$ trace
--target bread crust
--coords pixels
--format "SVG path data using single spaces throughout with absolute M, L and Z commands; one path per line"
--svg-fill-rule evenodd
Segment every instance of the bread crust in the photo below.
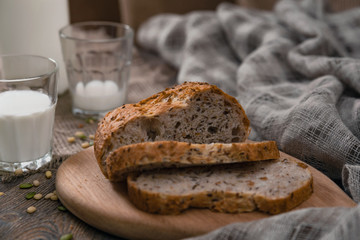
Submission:
M 242 107 L 235 98 L 225 93 L 217 87 L 208 83 L 186 82 L 186 83 L 169 88 L 135 104 L 126 104 L 110 112 L 99 122 L 97 130 L 95 134 L 94 147 L 95 156 L 104 175 L 107 177 L 106 163 L 106 159 L 109 154 L 121 146 L 139 142 L 150 141 L 141 136 L 137 128 L 140 122 L 147 122 L 150 127 L 149 134 L 154 134 L 154 140 L 172 140 L 199 143 L 222 142 L 226 143 L 233 142 L 242 142 L 246 140 L 250 132 L 250 123 Z M 183 136 L 172 138 L 171 137 L 165 138 L 155 139 L 157 132 L 156 124 L 164 124 L 158 121 L 159 117 L 173 114 L 179 118 L 179 124 L 184 120 L 190 121 L 187 125 L 191 125 L 192 119 L 184 119 L 184 116 L 189 106 L 194 105 L 195 99 L 201 95 L 210 102 L 216 97 L 223 100 L 222 106 L 231 110 L 223 113 L 231 115 L 231 120 L 221 122 L 231 122 L 239 125 L 239 129 L 235 129 L 235 135 L 232 140 L 223 141 L 220 137 L 213 139 L 207 138 L 203 132 L 195 133 L 204 136 L 204 140 L 187 139 L 187 132 Z M 172 132 L 176 130 L 176 126 L 165 130 Z M 125 137 L 132 138 L 127 135 L 134 135 L 134 139 L 130 140 L 124 139 Z M 208 111 L 212 109 L 205 105 L 202 109 Z M 206 119 L 205 113 L 198 113 Z M 219 103 L 214 102 L 214 106 Z M 229 134 L 224 134 L 227 138 Z M 207 120 L 210 124 L 211 119 Z M 217 130 L 215 125 L 214 131 Z M 195 128 L 192 132 L 196 132 Z
M 292 170 L 296 169 L 301 175 L 306 176 L 296 186 L 289 184 L 289 191 L 284 195 L 279 197 L 273 196 L 271 194 L 254 191 L 243 191 L 235 192 L 231 190 L 222 189 L 220 192 L 209 188 L 199 192 L 192 193 L 190 188 L 182 194 L 178 194 L 166 193 L 159 191 L 155 188 L 151 190 L 144 189 L 136 182 L 140 174 L 131 174 L 127 177 L 128 193 L 130 200 L 137 208 L 150 213 L 174 215 L 179 214 L 190 207 L 205 208 L 218 212 L 233 213 L 260 211 L 271 214 L 276 214 L 288 211 L 299 205 L 310 197 L 313 191 L 313 177 L 307 165 L 299 161 L 285 158 L 274 160 L 264 161 L 254 164 L 264 164 L 265 171 L 273 164 L 278 164 L 278 166 L 291 166 Z M 284 172 L 281 176 L 283 181 L 297 180 L 292 179 L 291 172 Z M 282 187 L 271 189 L 272 192 L 280 191 Z M 257 183 L 250 182 L 256 189 Z M 230 170 L 233 168 L 229 165 L 226 167 Z M 249 163 L 241 163 L 237 165 L 245 165 Z M 174 184 L 174 189 L 178 186 Z M 159 174 L 154 171 L 153 174 Z M 279 177 L 275 174 L 275 178 Z M 183 173 L 178 173 L 182 176 Z
M 156 142 L 150 142 L 127 145 L 119 148 L 110 154 L 106 160 L 107 172 L 109 180 L 115 182 L 125 180 L 128 173 L 170 167 L 186 167 L 203 165 L 205 166 L 219 164 L 224 164 L 240 162 L 257 161 L 280 158 L 280 154 L 275 141 L 253 142 L 234 143 L 226 144 L 219 143 L 209 144 L 195 144 L 173 141 L 158 141 Z

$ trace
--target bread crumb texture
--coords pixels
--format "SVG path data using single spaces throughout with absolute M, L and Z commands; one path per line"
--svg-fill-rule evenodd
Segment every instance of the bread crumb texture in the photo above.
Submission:
M 144 172 L 140 174 L 129 175 L 127 180 L 128 184 L 128 191 L 130 199 L 139 209 L 152 213 L 165 214 L 177 214 L 191 207 L 202 208 L 207 208 L 213 211 L 230 213 L 251 212 L 256 210 L 272 214 L 278 214 L 292 209 L 310 197 L 313 191 L 313 179 L 308 167 L 292 159 L 282 158 L 282 159 L 226 165 L 211 167 L 196 167 L 180 169 L 164 169 L 153 172 Z
M 223 143 L 242 142 L 246 140 L 250 132 L 249 121 L 242 107 L 235 98 L 225 93 L 216 86 L 205 83 L 188 82 L 167 89 L 135 104 L 126 104 L 108 113 L 99 123 L 95 136 L 94 147 L 95 155 L 104 174 L 107 178 L 106 165 L 106 159 L 113 151 L 122 146 L 142 142 L 149 142 L 165 140 L 170 140 L 195 143 Z

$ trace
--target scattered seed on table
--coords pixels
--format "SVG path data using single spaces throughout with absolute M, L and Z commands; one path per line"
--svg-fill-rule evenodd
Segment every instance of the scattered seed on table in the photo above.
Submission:
M 25 197 L 27 200 L 31 199 L 35 196 L 36 192 L 30 192 L 26 194 Z
M 73 239 L 73 235 L 70 233 L 63 235 L 60 237 L 60 240 L 69 240 Z
M 95 122 L 93 118 L 87 118 L 85 121 L 89 124 L 93 124 Z
M 68 137 L 67 139 L 68 143 L 74 143 L 76 141 L 75 137 Z
M 45 174 L 46 178 L 50 179 L 52 176 L 52 172 L 50 171 L 46 171 Z
M 0 192 L 0 196 L 5 195 L 5 193 L 4 192 Z
M 67 211 L 67 209 L 63 206 L 58 206 L 58 210 L 63 211 Z
M 87 138 L 85 134 L 83 134 L 85 133 L 81 131 L 77 131 L 76 133 L 75 131 L 75 137 L 79 138 L 83 140 Z
M 55 193 L 48 193 L 44 198 L 46 199 L 50 199 L 54 194 Z
M 23 170 L 21 169 L 16 169 L 14 173 L 16 176 L 19 176 L 23 174 Z
M 42 198 L 42 194 L 38 193 L 39 194 L 36 194 L 32 197 L 36 200 L 38 200 Z
M 89 137 L 89 139 L 94 140 L 95 136 L 92 134 L 90 134 Z
M 38 187 L 40 184 L 41 183 L 37 180 L 34 180 L 33 182 L 33 186 Z
M 27 208 L 27 213 L 29 213 L 30 214 L 35 212 L 36 210 L 37 209 L 33 206 L 31 206 Z
M 34 184 L 28 183 L 24 183 L 19 185 L 20 189 L 28 189 L 34 186 L 32 185 Z
M 57 201 L 58 199 L 57 195 L 53 194 L 55 195 L 53 195 L 49 198 L 54 201 Z
M 81 144 L 81 147 L 84 148 L 88 148 L 90 146 L 89 142 L 85 142 Z
M 75 133 L 75 137 L 80 137 L 84 135 L 84 132 L 80 131 L 76 131 Z
M 53 194 L 55 194 L 56 196 L 57 193 L 55 189 L 53 192 Z

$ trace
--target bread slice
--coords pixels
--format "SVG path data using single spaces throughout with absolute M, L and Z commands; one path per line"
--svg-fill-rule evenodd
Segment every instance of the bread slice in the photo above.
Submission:
M 165 90 L 135 104 L 127 104 L 110 112 L 100 121 L 95 135 L 94 146 L 95 155 L 101 169 L 105 176 L 107 176 L 106 165 L 106 159 L 113 151 L 122 146 L 136 143 L 166 140 L 170 140 L 195 143 L 222 143 L 243 142 L 248 137 L 250 130 L 249 125 L 249 121 L 242 107 L 235 98 L 225 93 L 216 86 L 205 83 L 199 83 L 189 82 Z
M 208 208 L 214 211 L 230 213 L 249 212 L 256 210 L 272 214 L 276 214 L 287 211 L 297 206 L 302 202 L 309 198 L 313 190 L 313 178 L 306 164 L 289 158 L 281 158 L 273 160 L 206 167 L 199 167 L 176 169 L 162 169 L 157 171 L 145 172 L 138 174 L 129 175 L 127 179 L 129 197 L 132 203 L 138 208 L 146 212 L 162 214 L 178 214 L 186 209 L 190 207 L 203 208 Z
M 275 141 L 233 143 L 225 144 L 218 143 L 208 144 L 193 144 L 184 142 L 170 141 L 158 141 L 152 142 L 141 143 L 123 146 L 117 149 L 110 154 L 106 160 L 107 174 L 110 181 L 119 181 L 126 180 L 127 173 L 139 171 L 145 171 L 158 168 L 181 167 L 185 167 L 201 165 L 207 165 L 222 164 L 251 161 L 256 161 L 279 158 L 280 154 Z

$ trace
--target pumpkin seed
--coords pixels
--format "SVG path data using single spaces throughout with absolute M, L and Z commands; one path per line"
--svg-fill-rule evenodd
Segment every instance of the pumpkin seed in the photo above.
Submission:
M 89 117 L 91 118 L 87 118 L 85 121 L 87 122 L 85 123 L 92 124 L 94 123 L 96 119 Z
M 24 183 L 19 185 L 20 189 L 27 189 L 33 187 L 33 184 L 29 183 Z
M 26 194 L 25 198 L 28 200 L 34 197 L 36 193 L 37 192 L 30 192 Z
M 70 233 L 63 235 L 60 237 L 60 240 L 71 240 L 73 237 L 74 236 Z
M 67 211 L 67 209 L 63 206 L 58 206 L 58 210 L 63 211 Z
M 83 134 L 85 133 L 81 131 L 77 131 L 76 133 L 75 131 L 75 137 L 79 138 L 83 140 L 85 140 L 87 138 L 85 134 Z

